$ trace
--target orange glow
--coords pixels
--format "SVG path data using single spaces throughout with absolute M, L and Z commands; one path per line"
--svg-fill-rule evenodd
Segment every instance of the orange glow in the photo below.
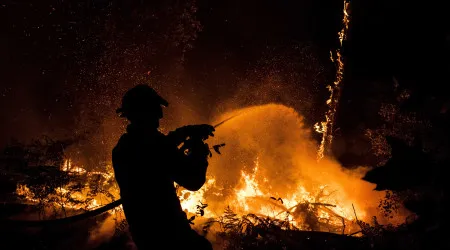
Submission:
M 373 191 L 374 185 L 361 180 L 365 169 L 350 171 L 344 169 L 332 159 L 326 157 L 317 162 L 317 145 L 311 138 L 312 130 L 304 127 L 303 118 L 293 109 L 279 104 L 268 104 L 233 111 L 218 116 L 216 122 L 239 113 L 235 118 L 225 123 L 217 129 L 215 136 L 208 141 L 209 145 L 226 143 L 221 155 L 214 154 L 210 160 L 207 182 L 198 192 L 191 192 L 180 188 L 178 192 L 182 207 L 190 216 L 195 215 L 199 204 L 208 204 L 203 217 L 214 218 L 222 215 L 226 207 L 230 207 L 238 215 L 254 214 L 279 219 L 288 218 L 292 225 L 303 230 L 329 231 L 339 233 L 351 233 L 357 231 L 355 220 L 355 210 L 359 219 L 367 221 L 373 216 L 381 217 L 378 211 L 378 202 L 384 196 L 383 192 Z M 76 166 L 68 159 L 60 169 L 80 175 L 101 175 L 107 180 L 113 180 L 111 165 L 106 166 L 107 172 L 91 172 L 81 166 Z M 63 187 L 58 190 L 59 198 L 56 203 L 75 209 L 81 209 L 67 200 L 68 189 Z M 108 202 L 100 195 L 91 199 L 87 209 L 92 209 Z M 81 192 L 70 193 L 70 199 L 82 199 L 88 198 L 89 186 Z M 30 197 L 29 201 L 34 201 L 27 186 L 19 186 L 17 192 Z M 116 185 L 108 190 L 118 200 L 119 193 Z M 109 213 L 117 213 L 118 209 Z M 317 223 L 311 223 L 311 219 Z
M 343 41 L 346 40 L 349 27 L 350 19 L 349 10 L 350 4 L 348 0 L 344 0 L 342 26 L 342 28 L 338 34 L 339 42 L 340 42 L 340 46 L 336 51 L 334 56 L 332 52 L 330 52 L 330 58 L 332 62 L 336 63 L 337 68 L 333 85 L 328 85 L 327 88 L 329 91 L 330 95 L 326 102 L 328 109 L 325 115 L 325 121 L 320 122 L 315 124 L 315 131 L 322 134 L 322 140 L 317 153 L 317 159 L 320 160 L 324 157 L 330 147 L 333 140 L 333 130 L 335 115 L 340 97 L 341 86 L 344 76 L 344 63 L 343 58 L 341 52 L 343 45 Z
M 292 109 L 281 105 L 270 104 L 238 110 L 224 114 L 217 118 L 218 121 L 236 114 L 240 115 L 224 124 L 216 132 L 216 136 L 211 139 L 210 145 L 226 142 L 222 155 L 215 155 L 210 159 L 209 182 L 198 192 L 183 191 L 181 196 L 191 193 L 186 199 L 181 198 L 183 208 L 194 215 L 198 203 L 209 204 L 205 212 L 207 217 L 219 217 L 228 205 L 238 216 L 250 213 L 280 219 L 288 217 L 294 226 L 306 230 L 312 230 L 305 217 L 313 215 L 322 225 L 314 230 L 329 231 L 331 226 L 339 233 L 345 223 L 345 234 L 357 231 L 355 220 L 355 211 L 359 220 L 368 220 L 373 216 L 380 217 L 377 206 L 384 193 L 373 191 L 374 185 L 361 180 L 365 170 L 361 168 L 351 172 L 342 168 L 338 163 L 325 156 L 319 163 L 316 159 L 316 145 L 310 137 L 311 130 L 304 128 L 301 116 Z

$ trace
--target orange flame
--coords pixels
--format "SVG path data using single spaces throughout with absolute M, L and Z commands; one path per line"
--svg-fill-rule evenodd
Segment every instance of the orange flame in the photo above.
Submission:
M 330 53 L 331 61 L 337 63 L 337 69 L 334 82 L 332 86 L 328 84 L 327 88 L 330 92 L 330 96 L 326 103 L 329 108 L 325 115 L 325 121 L 323 121 L 314 125 L 315 131 L 322 134 L 322 139 L 317 154 L 317 159 L 320 160 L 323 158 L 327 151 L 331 146 L 333 138 L 333 130 L 335 115 L 337 108 L 340 96 L 340 92 L 344 74 L 344 64 L 342 55 L 341 50 L 343 46 L 343 42 L 347 36 L 350 21 L 349 10 L 350 4 L 348 0 L 344 0 L 343 15 L 342 24 L 343 26 L 341 30 L 338 34 L 340 44 L 340 48 L 337 49 L 335 55 L 331 52 Z
M 208 204 L 203 217 L 211 218 L 220 216 L 228 205 L 238 216 L 251 213 L 276 219 L 288 219 L 294 227 L 306 230 L 330 231 L 332 227 L 335 233 L 345 229 L 345 233 L 354 232 L 355 210 L 359 220 L 365 220 L 378 214 L 378 202 L 385 194 L 381 192 L 373 191 L 374 185 L 361 180 L 364 170 L 348 171 L 332 160 L 324 157 L 319 163 L 316 158 L 316 143 L 311 139 L 310 130 L 304 127 L 303 118 L 293 109 L 282 105 L 268 104 L 235 111 L 224 114 L 217 118 L 229 117 L 237 113 L 241 114 L 219 128 L 209 144 L 226 143 L 221 155 L 215 155 L 209 160 L 208 181 L 199 191 L 195 192 L 179 189 L 179 196 L 182 208 L 188 213 L 196 214 L 199 203 Z M 60 169 L 79 175 L 100 175 L 109 180 L 114 180 L 112 168 L 108 163 L 105 172 L 90 172 L 82 166 L 77 166 L 68 158 Z M 82 192 L 69 193 L 67 187 L 62 187 L 58 190 L 56 202 L 77 209 L 79 208 L 67 201 L 67 195 L 74 199 L 88 198 L 89 187 L 87 185 Z M 89 210 L 106 203 L 103 196 L 95 196 L 89 205 Z M 29 201 L 36 201 L 27 186 L 18 186 L 17 192 L 29 197 Z M 119 199 L 119 191 L 115 185 L 108 191 Z M 312 225 L 311 220 L 318 222 L 318 226 Z

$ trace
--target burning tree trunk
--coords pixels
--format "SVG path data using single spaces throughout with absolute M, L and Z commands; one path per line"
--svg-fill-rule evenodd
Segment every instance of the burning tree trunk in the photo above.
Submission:
M 327 87 L 330 93 L 330 97 L 326 102 L 329 108 L 325 115 L 325 120 L 320 123 L 315 123 L 315 128 L 316 132 L 322 133 L 322 139 L 319 147 L 318 154 L 318 160 L 322 159 L 324 155 L 328 154 L 332 144 L 335 116 L 338 106 L 340 98 L 340 94 L 343 82 L 344 72 L 344 60 L 342 52 L 347 35 L 349 27 L 350 20 L 349 11 L 350 2 L 348 0 L 344 0 L 343 15 L 342 23 L 343 27 L 339 33 L 338 32 L 339 37 L 340 47 L 336 49 L 335 53 L 331 52 L 331 59 L 336 65 L 336 74 L 335 79 L 332 85 L 328 85 Z

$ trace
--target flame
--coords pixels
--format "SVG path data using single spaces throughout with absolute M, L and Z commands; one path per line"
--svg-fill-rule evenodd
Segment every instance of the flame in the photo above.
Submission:
M 327 204 L 339 204 L 337 200 L 330 197 L 325 184 L 319 187 L 320 191 L 326 199 L 318 198 L 312 193 L 307 191 L 305 187 L 301 185 L 285 198 L 275 198 L 268 193 L 262 191 L 259 185 L 266 185 L 270 188 L 269 179 L 264 176 L 262 184 L 257 181 L 259 174 L 258 172 L 260 164 L 258 156 L 254 162 L 254 166 L 250 174 L 242 169 L 238 188 L 234 189 L 233 199 L 235 202 L 230 205 L 239 215 L 244 215 L 248 213 L 252 213 L 277 219 L 284 219 L 287 217 L 292 224 L 301 229 L 307 229 L 302 223 L 302 217 L 298 218 L 294 215 L 299 204 L 313 204 L 318 203 Z M 181 190 L 179 193 L 180 202 L 183 210 L 190 214 L 196 214 L 198 210 L 198 205 L 208 203 L 205 195 L 212 187 L 216 188 L 216 180 L 214 176 L 209 176 L 208 180 L 202 188 L 196 192 L 185 190 Z M 79 209 L 86 209 L 91 210 L 99 207 L 102 203 L 99 197 L 93 199 L 85 206 L 70 203 L 67 199 L 84 200 L 88 199 L 87 190 L 82 190 L 85 192 L 71 192 L 65 188 L 61 187 L 56 190 L 57 198 L 59 194 L 60 199 L 52 201 L 56 204 L 64 204 L 64 208 Z M 319 219 L 328 220 L 334 216 L 340 217 L 347 221 L 355 220 L 350 210 L 340 206 L 336 205 L 328 210 L 320 209 L 316 212 Z M 38 199 L 34 198 L 33 194 L 26 185 L 17 185 L 16 193 L 22 196 L 25 196 L 28 201 L 37 203 Z M 73 166 L 72 160 L 67 159 L 61 168 L 64 171 L 70 171 L 78 174 L 87 173 L 88 171 L 81 167 Z M 210 218 L 216 217 L 220 215 L 215 213 L 210 210 L 206 209 L 203 216 Z M 122 213 L 122 205 L 120 207 L 109 211 L 110 214 Z M 330 223 L 336 226 L 342 226 L 342 221 L 338 220 Z M 113 173 L 100 173 L 107 177 L 113 178 Z M 215 197 L 223 194 L 215 193 Z M 366 214 L 361 214 L 362 218 Z
M 320 160 L 323 158 L 326 152 L 331 146 L 333 138 L 333 129 L 335 117 L 336 112 L 341 92 L 342 83 L 344 74 L 344 66 L 343 57 L 341 53 L 341 50 L 343 46 L 343 41 L 346 40 L 349 26 L 350 20 L 349 10 L 350 4 L 348 0 L 344 0 L 343 15 L 342 24 L 342 28 L 338 35 L 340 46 L 336 51 L 335 56 L 330 50 L 330 57 L 331 61 L 336 63 L 337 69 L 333 85 L 328 85 L 327 88 L 329 90 L 330 94 L 329 98 L 326 102 L 328 110 L 325 114 L 325 121 L 323 121 L 314 125 L 315 131 L 322 134 L 322 139 L 317 154 L 317 159 Z
M 63 165 L 61 166 L 61 170 L 63 171 L 76 173 L 81 174 L 87 173 L 85 172 L 87 171 L 83 168 L 76 166 L 74 166 L 71 159 L 65 159 Z
M 181 190 L 179 196 L 180 201 L 182 209 L 187 212 L 192 214 L 196 214 L 198 205 L 206 203 L 206 200 L 204 196 L 206 191 L 215 184 L 215 178 L 213 177 L 209 177 L 208 180 L 203 187 L 199 190 L 195 192 L 187 190 Z M 207 209 L 205 215 L 203 216 L 209 217 L 213 217 L 213 214 L 208 210 Z
M 288 219 L 292 225 L 301 229 L 307 229 L 301 213 L 298 208 L 302 205 L 311 206 L 318 206 L 315 212 L 318 220 L 326 221 L 330 225 L 338 227 L 345 227 L 344 223 L 356 225 L 355 220 L 350 207 L 344 207 L 339 201 L 339 197 L 334 196 L 329 192 L 327 185 L 322 185 L 318 187 L 318 191 L 319 195 L 307 191 L 305 187 L 299 183 L 296 189 L 291 192 L 284 198 L 276 198 L 271 196 L 270 192 L 263 192 L 260 187 L 262 185 L 268 185 L 269 190 L 271 189 L 268 178 L 263 178 L 263 183 L 258 183 L 258 170 L 260 165 L 258 156 L 250 174 L 242 170 L 239 187 L 234 189 L 234 198 L 231 200 L 236 201 L 229 206 L 239 215 L 244 215 L 249 213 L 253 213 L 262 216 L 267 216 L 276 219 Z M 195 196 L 197 199 L 195 203 L 191 199 L 188 204 L 197 204 L 200 202 L 204 203 L 205 199 L 201 196 Z M 211 184 L 215 184 L 215 178 L 207 185 L 206 189 L 211 188 Z M 189 212 L 194 213 L 195 207 L 191 206 Z M 360 217 L 365 217 L 366 213 L 360 213 Z M 348 226 L 347 231 L 353 228 Z M 204 194 L 204 190 L 199 193 Z M 187 205 L 182 202 L 182 206 Z
M 271 189 L 269 181 L 266 177 L 262 179 L 262 183 L 258 182 L 260 164 L 258 156 L 254 162 L 254 166 L 250 174 L 242 169 L 238 187 L 234 189 L 234 193 L 229 206 L 240 216 L 250 213 L 282 220 L 288 219 L 292 225 L 300 229 L 309 229 L 302 216 L 304 215 L 300 209 L 302 206 L 312 210 L 312 206 L 317 206 L 314 212 L 317 217 L 318 221 L 322 221 L 327 224 L 339 228 L 347 227 L 346 232 L 352 231 L 356 226 L 355 218 L 351 207 L 343 205 L 338 196 L 333 196 L 326 185 L 319 186 L 316 193 L 309 192 L 305 187 L 299 183 L 296 189 L 291 192 L 284 198 L 276 198 L 271 196 L 270 192 L 265 192 L 259 187 L 262 185 L 268 185 L 269 190 Z M 216 185 L 216 179 L 210 175 L 209 181 L 198 191 L 194 192 L 183 190 L 180 193 L 180 199 L 182 208 L 190 214 L 197 214 L 197 205 L 208 203 L 205 194 Z M 210 218 L 220 216 L 207 209 L 206 210 L 204 216 Z M 363 218 L 367 216 L 364 211 L 358 215 Z M 346 205 L 350 204 L 348 201 Z
M 378 215 L 378 203 L 385 193 L 372 190 L 376 186 L 360 179 L 364 173 L 363 169 L 350 172 L 344 169 L 336 162 L 326 157 L 318 162 L 316 158 L 316 144 L 310 137 L 310 130 L 304 127 L 302 117 L 293 109 L 282 105 L 268 104 L 229 112 L 217 118 L 229 117 L 237 113 L 242 114 L 219 127 L 209 144 L 213 145 L 224 141 L 228 144 L 222 151 L 222 155 L 215 155 L 209 159 L 208 177 L 206 183 L 200 190 L 193 192 L 181 188 L 177 189 L 182 209 L 190 216 L 194 215 L 198 216 L 199 205 L 207 204 L 202 217 L 216 218 L 221 216 L 226 207 L 230 207 L 237 215 L 254 214 L 260 216 L 289 221 L 292 226 L 305 230 L 329 231 L 341 233 L 351 233 L 357 231 L 355 219 L 365 220 Z M 88 202 L 87 209 L 93 209 L 109 202 L 101 195 L 93 197 L 89 196 L 89 188 L 87 184 L 81 192 L 70 192 L 68 187 L 60 187 L 51 201 L 57 205 L 62 204 L 71 209 L 86 209 L 79 205 L 70 203 L 70 199 L 93 199 Z M 81 176 L 102 176 L 105 180 L 99 184 L 107 184 L 115 181 L 111 165 L 107 164 L 104 171 L 91 171 L 74 163 L 73 159 L 67 159 L 61 167 L 62 171 Z M 17 188 L 17 193 L 26 196 L 30 202 L 38 202 L 28 187 L 20 184 Z M 113 185 L 108 191 L 118 200 L 119 192 L 117 185 Z M 122 215 L 121 209 L 108 212 Z
M 92 210 L 102 206 L 111 201 L 110 197 L 106 197 L 101 192 L 92 197 L 89 186 L 87 184 L 79 191 L 71 191 L 68 186 L 65 187 L 61 186 L 56 188 L 54 194 L 48 196 L 44 202 L 50 202 L 55 208 L 59 208 L 64 210 L 68 209 L 77 210 Z M 64 160 L 62 165 L 60 166 L 60 170 L 71 174 L 80 176 L 85 175 L 88 177 L 97 176 L 101 176 L 105 179 L 99 184 L 107 185 L 110 181 L 115 181 L 113 172 L 112 171 L 112 166 L 109 164 L 104 168 L 110 170 L 105 172 L 93 171 L 88 171 L 82 166 L 78 166 L 74 164 L 72 159 L 69 158 Z M 16 194 L 23 197 L 29 202 L 38 203 L 42 201 L 34 197 L 36 196 L 27 185 L 19 184 L 16 189 Z M 114 200 L 119 198 L 119 191 L 116 185 L 108 190 L 110 195 L 114 196 Z M 107 212 L 111 214 L 116 214 L 122 210 L 122 206 L 120 206 Z

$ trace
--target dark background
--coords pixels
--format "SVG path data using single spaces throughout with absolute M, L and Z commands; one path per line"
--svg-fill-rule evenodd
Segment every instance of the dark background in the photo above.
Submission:
M 17 1 L 7 0 L 0 3 L 0 121 L 0 144 L 5 144 L 12 136 L 24 140 L 47 134 L 55 137 L 96 130 L 114 117 L 114 112 L 124 91 L 138 81 L 150 80 L 176 105 L 187 102 L 198 109 L 182 122 L 206 120 L 223 106 L 217 105 L 231 98 L 237 106 L 275 101 L 294 107 L 305 116 L 309 126 L 323 119 L 328 93 L 325 86 L 332 83 L 335 70 L 328 53 L 338 47 L 337 33 L 341 28 L 343 1 L 306 0 L 264 1 L 150 1 L 109 1 L 105 0 L 83 1 Z M 380 126 L 377 113 L 382 102 L 394 100 L 393 88 L 395 80 L 402 88 L 411 90 L 411 109 L 420 110 L 429 99 L 435 100 L 434 113 L 448 100 L 448 94 L 442 89 L 447 86 L 449 32 L 443 6 L 407 1 L 356 1 L 351 1 L 351 20 L 349 38 L 344 47 L 346 68 L 344 85 L 337 118 L 336 153 L 339 157 L 351 151 L 354 164 L 359 163 L 354 156 L 368 152 L 368 143 L 364 136 L 364 129 Z M 199 23 L 202 27 L 200 32 L 195 29 Z M 110 127 L 118 122 L 109 122 Z

